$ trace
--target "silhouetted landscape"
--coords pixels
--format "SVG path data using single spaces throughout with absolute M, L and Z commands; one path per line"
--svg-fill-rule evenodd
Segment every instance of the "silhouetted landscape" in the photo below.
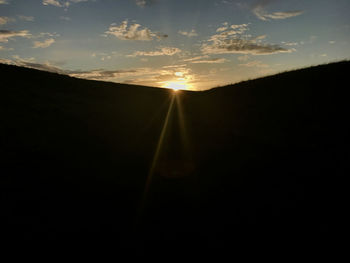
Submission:
M 1 64 L 0 120 L 1 210 L 1 235 L 3 240 L 81 242 L 109 241 L 124 247 L 145 247 L 151 244 L 162 246 L 177 244 L 205 247 L 222 247 L 248 239 L 261 240 L 272 238 L 279 240 L 331 240 L 342 235 L 345 224 L 346 201 L 345 176 L 349 174 L 349 87 L 350 62 L 346 61 L 287 72 L 201 92 L 181 91 L 79 79 L 63 75 L 14 66 Z

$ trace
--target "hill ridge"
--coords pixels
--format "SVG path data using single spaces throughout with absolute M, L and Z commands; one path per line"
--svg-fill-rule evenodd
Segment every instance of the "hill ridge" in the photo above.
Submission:
M 155 242 L 161 247 L 182 242 L 203 248 L 219 239 L 228 247 L 247 238 L 273 237 L 279 240 L 298 240 L 306 235 L 332 240 L 339 237 L 345 225 L 345 179 L 349 172 L 349 129 L 347 122 L 350 111 L 348 105 L 349 91 L 347 87 L 350 62 L 341 62 L 267 77 L 202 92 L 174 92 L 170 90 L 86 80 L 4 65 L 0 65 L 2 85 L 0 89 L 0 165 L 2 174 L 0 178 L 2 216 L 0 224 L 4 238 L 65 241 L 68 237 L 81 242 L 101 240 L 118 241 L 121 246 L 132 246 L 136 239 L 143 246 Z

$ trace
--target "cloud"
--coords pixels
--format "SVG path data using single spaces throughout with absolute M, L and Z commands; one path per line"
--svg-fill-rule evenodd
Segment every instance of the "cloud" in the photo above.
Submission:
M 129 26 L 127 19 L 120 24 L 121 25 L 112 24 L 107 32 L 104 32 L 108 35 L 112 35 L 122 40 L 148 41 L 150 41 L 154 39 L 160 39 L 168 37 L 166 34 L 156 33 L 145 27 L 146 28 L 141 28 L 141 24 L 133 24 Z
M 6 0 L 0 0 L 0 4 L 8 4 L 8 1 Z
M 58 67 L 49 62 L 41 63 L 35 61 L 35 58 L 22 58 L 18 55 L 14 55 L 13 60 L 5 59 L 0 59 L 0 63 L 15 65 L 25 67 L 52 72 L 56 73 L 69 75 L 73 77 L 88 79 L 101 80 L 109 80 L 122 77 L 128 76 L 143 75 L 153 71 L 150 69 L 141 69 L 119 70 L 110 70 L 96 69 L 88 71 L 78 71 L 65 70 Z
M 18 15 L 18 18 L 21 20 L 30 22 L 34 21 L 34 17 L 32 16 L 28 16 Z
M 0 51 L 10 51 L 14 49 L 12 48 L 8 48 L 1 46 L 0 47 Z
M 209 56 L 207 55 L 201 55 L 203 56 L 198 56 L 186 59 L 183 59 L 184 62 L 191 62 L 197 60 L 209 58 Z
M 0 57 L 0 63 L 4 64 L 13 65 L 14 64 L 12 60 L 6 59 L 1 59 Z
M 179 80 L 184 81 L 189 84 L 193 82 L 196 78 L 192 71 L 184 65 L 175 65 L 165 66 L 161 68 L 154 68 L 146 67 L 142 68 L 120 69 L 113 69 L 109 70 L 103 69 L 93 69 L 84 71 L 78 70 L 74 71 L 61 69 L 57 63 L 48 62 L 42 63 L 36 62 L 34 58 L 20 58 L 19 56 L 15 55 L 12 60 L 8 59 L 0 59 L 0 63 L 10 64 L 20 66 L 68 75 L 72 77 L 87 79 L 105 81 L 110 81 L 120 83 L 129 83 L 141 85 L 156 86 L 163 87 L 165 82 Z
M 153 4 L 157 1 L 155 0 L 136 0 L 136 4 L 140 7 L 144 8 L 145 7 Z
M 164 69 L 172 69 L 176 68 L 177 69 L 186 67 L 186 64 L 177 64 L 175 65 L 171 65 L 161 67 Z M 178 69 L 177 71 L 179 71 Z
M 197 34 L 196 32 L 193 28 L 190 32 L 182 31 L 181 30 L 177 32 L 180 34 L 184 36 L 191 37 L 193 37 L 198 36 L 198 32 Z
M 22 58 L 17 55 L 13 55 L 13 60 L 7 59 L 0 59 L 0 63 L 3 63 L 13 65 L 41 70 L 57 73 L 63 74 L 67 74 L 67 71 L 61 69 L 55 66 L 48 62 L 43 63 L 39 63 L 35 62 L 35 58 Z
M 42 3 L 47 6 L 50 5 L 58 7 L 63 7 L 68 8 L 73 2 L 73 4 L 82 2 L 86 2 L 90 0 L 68 0 L 64 1 L 60 0 L 43 0 Z
M 10 22 L 14 22 L 15 20 L 15 19 L 3 16 L 1 17 L 0 18 L 0 25 L 4 25 Z
M 249 60 L 249 56 L 247 55 L 242 55 L 244 56 L 240 56 L 239 55 L 238 60 L 244 62 L 242 61 L 246 61 Z
M 55 0 L 43 0 L 43 5 L 52 5 L 58 7 L 63 7 L 63 3 L 62 5 L 59 1 Z
M 260 20 L 267 21 L 271 19 L 277 20 L 278 19 L 284 19 L 293 17 L 298 16 L 304 13 L 305 12 L 300 10 L 290 11 L 284 11 L 269 13 L 265 10 L 266 6 L 267 6 L 273 1 L 271 0 L 260 0 L 253 6 L 252 11 Z
M 188 62 L 194 64 L 215 64 L 224 63 L 228 61 L 227 59 L 223 58 L 215 58 L 209 59 L 209 56 L 207 55 L 201 55 L 203 56 L 198 56 L 182 60 L 185 62 Z
M 214 59 L 200 60 L 196 60 L 191 62 L 191 63 L 196 64 L 219 64 L 223 63 L 228 62 L 228 60 L 224 58 L 212 58 Z
M 136 0 L 136 4 L 141 7 L 145 7 L 147 2 L 145 1 L 147 0 Z
M 0 42 L 8 42 L 8 40 L 15 37 L 19 37 L 30 38 L 32 35 L 26 30 L 18 31 L 4 30 L 0 30 Z
M 66 16 L 60 16 L 59 18 L 62 20 L 67 21 L 71 21 L 71 18 Z
M 130 70 L 97 70 L 85 71 L 81 71 L 69 72 L 69 75 L 73 77 L 89 79 L 104 80 L 106 80 L 118 77 L 125 76 L 135 75 L 139 71 L 137 70 L 132 69 Z
M 21 66 L 35 69 L 40 70 L 57 73 L 63 74 L 67 74 L 65 73 L 67 72 L 59 68 L 54 66 L 47 62 L 48 63 L 38 63 L 26 61 L 21 61 L 16 63 L 17 66 Z
M 240 66 L 251 67 L 266 68 L 267 68 L 270 66 L 261 62 L 263 61 L 253 61 L 243 64 L 239 64 Z
M 50 39 L 47 39 L 41 42 L 39 41 L 34 41 L 33 44 L 34 44 L 33 48 L 46 48 L 52 45 L 55 41 L 56 40 L 52 38 L 48 38 Z
M 218 28 L 216 31 L 217 32 L 222 32 L 228 29 L 228 22 L 224 22 L 222 25 L 224 26 Z
M 3 16 L 1 17 L 0 18 L 0 25 L 4 25 L 10 22 L 15 22 L 16 20 L 17 19 Z M 20 20 L 29 21 L 34 21 L 34 17 L 28 16 L 24 16 L 18 15 L 18 17 Z
M 297 46 L 300 44 L 297 42 L 284 42 L 283 40 L 282 44 L 284 44 L 286 46 Z
M 244 54 L 261 55 L 265 55 L 277 53 L 289 53 L 292 51 L 281 47 L 277 45 L 265 44 L 258 44 L 251 40 L 241 39 L 225 39 L 227 40 L 215 42 L 211 45 L 203 45 L 202 50 L 203 54 Z
M 55 32 L 53 33 L 45 32 L 41 32 L 40 34 L 35 37 L 48 37 L 52 38 L 55 37 L 59 37 L 60 35 Z
M 102 61 L 109 60 L 116 57 L 120 56 L 120 54 L 118 52 L 114 51 L 110 52 L 112 53 L 107 53 L 101 52 L 95 53 L 95 52 L 91 54 L 91 57 L 100 59 Z
M 189 82 L 194 80 L 194 76 L 191 71 L 191 70 L 185 67 L 187 65 L 172 65 L 170 66 L 165 66 L 161 68 L 139 68 L 119 70 L 107 70 L 99 69 L 95 70 L 85 71 L 70 72 L 69 75 L 73 77 L 98 80 L 118 82 L 121 83 L 129 83 L 152 86 L 164 86 L 164 83 L 171 81 L 177 81 L 179 80 Z
M 156 51 L 144 52 L 146 51 L 137 51 L 130 55 L 128 55 L 128 57 L 145 56 L 172 56 L 176 54 L 181 52 L 181 50 L 177 48 L 171 47 L 161 47 L 160 50 Z
M 273 19 L 284 19 L 301 15 L 302 13 L 303 15 L 303 11 L 288 11 L 284 12 L 273 12 L 275 13 L 261 15 L 259 18 L 263 20 L 268 20 L 268 18 Z
M 248 29 L 248 24 L 242 24 L 240 25 L 232 25 L 225 30 L 221 32 L 210 37 L 207 43 L 202 44 L 201 50 L 203 54 L 242 54 L 261 55 L 265 55 L 279 53 L 289 53 L 295 50 L 287 49 L 280 46 L 266 43 L 263 42 L 265 36 L 260 36 L 253 38 L 249 35 L 243 34 L 250 29 Z

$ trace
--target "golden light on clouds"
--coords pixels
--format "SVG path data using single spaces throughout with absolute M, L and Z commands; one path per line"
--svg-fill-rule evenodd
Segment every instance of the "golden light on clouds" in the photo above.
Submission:
M 163 88 L 173 89 L 174 91 L 181 90 L 194 90 L 194 88 L 192 84 L 190 84 L 191 79 L 194 77 L 187 73 L 189 72 L 179 71 L 177 71 L 172 74 L 176 77 L 169 80 L 164 81 L 160 83 Z
M 175 72 L 175 76 L 182 77 L 183 77 L 184 73 L 182 72 Z

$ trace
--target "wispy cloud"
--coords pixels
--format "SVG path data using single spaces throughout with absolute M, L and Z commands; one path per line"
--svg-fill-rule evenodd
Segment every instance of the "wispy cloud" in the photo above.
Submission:
M 179 34 L 185 36 L 189 37 L 193 37 L 198 36 L 198 33 L 193 29 L 190 31 L 178 31 Z
M 107 80 L 124 76 L 131 76 L 138 75 L 139 71 L 140 70 L 131 69 L 129 70 L 99 70 L 81 71 L 69 72 L 69 75 L 74 77 L 90 79 L 101 80 Z
M 191 58 L 183 59 L 184 62 L 188 62 L 194 64 L 218 64 L 228 62 L 228 60 L 224 58 L 209 58 L 209 56 L 207 55 L 203 55 L 194 57 Z
M 0 42 L 8 42 L 9 39 L 17 37 L 20 37 L 29 38 L 33 36 L 26 30 L 18 31 L 4 30 L 0 30 Z
M 17 15 L 19 16 L 17 17 L 21 20 L 25 21 L 30 22 L 34 21 L 34 17 L 32 16 Z
M 145 7 L 153 4 L 157 1 L 155 0 L 136 0 L 136 4 L 140 7 L 144 8 Z
M 284 42 L 283 40 L 282 44 L 286 46 L 297 46 L 300 44 L 297 42 Z
M 0 25 L 4 25 L 10 22 L 14 22 L 16 20 L 14 19 L 9 17 L 3 16 L 1 16 L 0 19 Z
M 0 63 L 2 63 L 19 66 L 36 69 L 46 71 L 63 74 L 67 74 L 67 71 L 63 70 L 49 62 L 46 62 L 42 63 L 36 62 L 35 58 L 32 57 L 28 58 L 23 58 L 17 55 L 12 56 L 13 59 L 0 59 Z
M 62 20 L 67 21 L 71 21 L 71 18 L 66 16 L 60 16 L 59 18 Z
M 160 50 L 147 52 L 143 51 L 137 51 L 130 55 L 127 56 L 129 57 L 146 56 L 172 56 L 181 52 L 181 50 L 177 48 L 171 47 L 162 47 L 158 49 Z
M 0 47 L 0 51 L 10 51 L 14 49 L 12 48 L 8 48 L 1 46 Z
M 6 59 L 4 59 L 0 58 L 0 63 L 5 64 L 13 65 L 14 64 L 12 60 Z
M 287 49 L 277 45 L 265 43 L 264 42 L 265 35 L 256 37 L 254 38 L 244 32 L 249 31 L 248 24 L 242 24 L 240 25 L 232 25 L 225 30 L 221 32 L 210 37 L 208 41 L 202 45 L 201 50 L 203 54 L 242 54 L 261 55 L 265 55 L 279 53 L 289 53 L 295 50 L 291 49 Z
M 217 28 L 216 32 L 222 32 L 228 29 L 228 22 L 224 22 L 221 27 Z
M 120 83 L 124 83 L 153 86 L 163 86 L 164 83 L 168 81 L 173 81 L 177 80 L 186 81 L 186 83 L 191 83 L 198 81 L 195 74 L 184 64 L 182 65 L 171 65 L 158 68 L 149 67 L 139 68 L 117 69 L 112 69 L 108 70 L 104 69 L 78 70 L 74 71 L 61 69 L 56 63 L 48 62 L 41 63 L 36 61 L 35 58 L 22 58 L 16 55 L 11 59 L 0 59 L 0 63 L 4 63 L 52 72 L 68 75 L 72 77 L 87 79 L 105 81 L 110 81 Z
M 277 19 L 284 19 L 293 17 L 298 16 L 304 13 L 305 12 L 301 10 L 289 11 L 282 11 L 269 13 L 266 11 L 266 7 L 273 1 L 271 0 L 260 0 L 253 6 L 252 11 L 260 20 L 266 21 L 272 19 L 276 20 Z
M 34 41 L 33 44 L 34 44 L 33 48 L 46 48 L 52 45 L 55 41 L 56 40 L 52 38 L 48 38 L 50 39 L 47 39 L 43 41 Z
M 202 59 L 210 58 L 209 57 L 208 55 L 200 55 L 202 56 L 190 57 L 192 58 L 183 59 L 184 62 L 190 62 Z
M 43 5 L 52 5 L 58 7 L 62 7 L 64 6 L 60 1 L 56 0 L 43 0 Z
M 166 34 L 156 33 L 145 27 L 143 29 L 140 24 L 136 24 L 128 25 L 128 21 L 126 20 L 119 25 L 115 24 L 112 24 L 107 32 L 104 32 L 108 35 L 112 35 L 122 40 L 148 41 L 150 41 L 154 39 L 160 39 L 168 37 Z
M 120 54 L 118 52 L 114 51 L 110 52 L 112 53 L 97 52 L 97 53 L 95 52 L 91 54 L 91 57 L 100 59 L 102 61 L 110 60 L 110 59 L 120 56 Z
M 196 60 L 191 62 L 191 63 L 196 64 L 219 64 L 224 63 L 230 61 L 224 58 L 211 58 L 213 59 L 201 60 Z
M 161 68 L 152 68 L 148 67 L 142 68 L 125 69 L 111 70 L 97 70 L 70 72 L 69 75 L 75 77 L 87 79 L 91 79 L 109 81 L 117 82 L 122 83 L 128 83 L 144 85 L 155 86 L 163 86 L 165 82 L 170 81 L 180 80 L 188 82 L 194 81 L 195 76 L 189 68 L 186 68 L 186 65 L 172 65 L 170 66 L 165 66 Z
M 0 25 L 4 25 L 11 22 L 15 22 L 16 20 L 16 19 L 12 17 L 0 16 Z M 25 16 L 19 15 L 17 16 L 19 20 L 28 21 L 34 21 L 34 17 L 30 16 Z
M 243 64 L 239 64 L 240 66 L 251 67 L 266 68 L 270 67 L 269 66 L 268 64 L 265 64 L 261 61 L 255 60 L 257 61 L 246 62 L 248 63 Z
M 90 0 L 68 0 L 64 1 L 60 0 L 43 0 L 42 3 L 42 4 L 47 6 L 51 5 L 57 7 L 63 7 L 67 8 L 72 4 L 83 2 L 86 2 Z
M 0 0 L 0 4 L 8 4 L 8 1 L 6 0 Z
M 242 55 L 244 56 L 240 56 L 237 58 L 238 60 L 244 62 L 242 61 L 246 61 L 249 60 L 249 56 L 247 55 Z

